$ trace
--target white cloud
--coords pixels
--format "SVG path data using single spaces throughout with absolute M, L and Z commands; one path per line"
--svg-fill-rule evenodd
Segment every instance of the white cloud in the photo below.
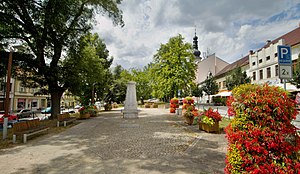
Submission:
M 230 63 L 248 54 L 250 49 L 257 50 L 267 40 L 272 40 L 292 30 L 298 26 L 300 16 L 298 13 L 300 9 L 300 5 L 297 0 L 278 1 L 270 0 L 254 0 L 250 1 L 242 0 L 220 0 L 216 1 L 194 0 L 129 0 L 124 2 L 120 7 L 123 11 L 123 18 L 125 23 L 125 27 L 113 26 L 111 20 L 106 17 L 101 16 L 97 16 L 98 25 L 96 25 L 93 31 L 99 33 L 104 40 L 110 53 L 114 58 L 114 65 L 121 65 L 125 68 L 143 67 L 152 61 L 153 56 L 159 48 L 161 43 L 166 43 L 168 39 L 181 33 L 187 42 L 192 43 L 192 39 L 194 35 L 194 25 L 196 25 L 200 51 L 203 52 L 209 49 L 211 53 L 215 52 L 217 56 Z

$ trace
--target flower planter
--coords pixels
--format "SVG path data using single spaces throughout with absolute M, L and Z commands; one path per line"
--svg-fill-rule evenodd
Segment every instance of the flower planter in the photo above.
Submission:
M 210 125 L 205 123 L 201 123 L 200 121 L 199 125 L 199 129 L 202 130 L 203 130 L 209 133 L 212 132 L 220 133 L 219 132 L 219 122 L 216 122 L 212 125 Z
M 185 122 L 189 125 L 192 125 L 194 120 L 194 117 L 186 116 L 187 117 L 183 117 L 185 118 Z
M 90 118 L 90 113 L 83 113 L 85 114 L 80 114 L 80 117 L 78 118 L 82 119 L 86 119 Z

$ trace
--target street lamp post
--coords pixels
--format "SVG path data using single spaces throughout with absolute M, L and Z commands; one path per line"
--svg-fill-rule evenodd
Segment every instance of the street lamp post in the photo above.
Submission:
M 6 88 L 5 105 L 5 112 L 4 116 L 3 131 L 3 139 L 6 139 L 7 137 L 8 118 L 9 114 L 8 116 L 10 103 L 9 97 L 10 93 L 10 83 L 11 75 L 12 59 L 12 55 L 13 51 L 11 49 L 9 56 L 7 72 Z

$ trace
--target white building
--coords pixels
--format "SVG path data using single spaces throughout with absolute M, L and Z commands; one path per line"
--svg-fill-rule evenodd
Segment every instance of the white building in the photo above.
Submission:
M 300 52 L 300 26 L 294 30 L 272 41 L 267 41 L 265 45 L 260 49 L 254 52 L 251 52 L 249 56 L 249 71 L 251 78 L 252 76 L 251 82 L 253 83 L 262 84 L 267 83 L 271 85 L 283 86 L 282 84 L 282 80 L 279 79 L 279 71 L 278 60 L 277 45 L 287 45 L 291 46 L 292 58 L 293 63 L 293 67 L 295 67 L 298 56 Z M 295 86 L 293 86 L 287 83 L 287 90 L 290 91 L 296 90 Z

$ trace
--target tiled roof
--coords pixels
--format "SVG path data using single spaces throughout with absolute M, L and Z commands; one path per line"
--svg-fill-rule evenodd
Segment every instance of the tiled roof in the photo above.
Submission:
M 274 44 L 278 42 L 280 39 L 284 39 L 285 40 L 285 44 L 291 46 L 293 46 L 300 43 L 300 27 L 297 28 L 289 32 L 284 35 L 283 35 L 276 39 L 266 44 L 263 48 L 266 48 L 270 46 L 270 44 Z
M 227 72 L 228 72 L 236 68 L 237 67 L 241 67 L 245 65 L 249 64 L 249 55 L 246 56 L 240 59 L 235 62 L 232 62 L 234 63 L 228 65 L 215 75 L 216 76 L 218 76 L 226 73 Z

